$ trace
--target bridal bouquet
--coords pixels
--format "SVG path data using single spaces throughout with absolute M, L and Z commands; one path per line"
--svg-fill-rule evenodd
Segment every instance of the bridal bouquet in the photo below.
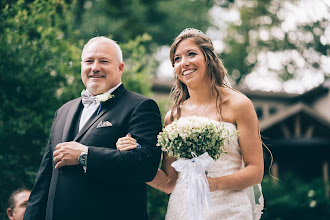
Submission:
M 202 213 L 203 201 L 207 210 L 210 207 L 211 199 L 208 182 L 205 172 L 212 167 L 212 162 L 220 157 L 222 153 L 226 153 L 224 148 L 225 142 L 229 142 L 229 138 L 233 135 L 238 135 L 237 131 L 232 134 L 222 125 L 218 122 L 204 117 L 199 117 L 194 116 L 182 118 L 173 122 L 164 128 L 162 132 L 159 133 L 157 146 L 159 146 L 171 156 L 178 159 L 177 161 L 173 162 L 171 166 L 175 168 L 181 175 L 180 177 L 187 183 L 187 206 L 189 219 L 202 219 Z
M 215 160 L 219 158 L 221 154 L 225 152 L 224 147 L 225 141 L 229 142 L 229 138 L 231 135 L 227 129 L 218 122 L 205 117 L 201 117 L 191 116 L 193 117 L 180 118 L 164 128 L 162 132 L 159 133 L 157 146 L 161 146 L 163 151 L 165 151 L 171 156 L 178 159 L 183 158 L 191 159 L 193 157 L 192 152 L 198 156 L 199 156 L 206 152 Z

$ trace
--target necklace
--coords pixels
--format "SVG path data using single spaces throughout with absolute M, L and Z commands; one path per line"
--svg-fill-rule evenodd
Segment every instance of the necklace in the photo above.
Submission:
M 204 113 L 208 107 L 212 99 L 212 97 L 211 97 L 208 103 L 204 109 L 201 115 L 200 116 L 201 118 L 204 114 Z M 189 106 L 190 104 L 191 108 L 195 114 L 197 117 L 198 115 L 195 110 L 191 103 L 189 101 Z

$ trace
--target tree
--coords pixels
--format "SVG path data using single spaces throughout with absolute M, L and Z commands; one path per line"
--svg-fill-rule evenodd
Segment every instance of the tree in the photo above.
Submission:
M 1 201 L 6 202 L 11 191 L 23 185 L 28 187 L 32 186 L 41 157 L 41 152 L 46 143 L 54 111 L 64 100 L 61 94 L 61 88 L 69 85 L 71 76 L 75 76 L 79 69 L 78 62 L 79 58 L 77 46 L 80 43 L 75 42 L 73 31 L 68 24 L 70 17 L 67 12 L 71 7 L 62 0 L 37 1 L 26 1 L 20 0 L 3 7 L 1 12 L 0 23 L 1 34 L 0 39 L 1 44 L 0 51 L 0 94 L 2 102 L 0 109 L 0 173 L 1 177 L 0 186 L 1 190 L 0 195 Z
M 296 1 L 254 0 L 245 2 L 240 5 L 234 5 L 238 8 L 241 17 L 239 22 L 230 26 L 225 40 L 228 46 L 224 51 L 223 58 L 225 63 L 233 77 L 237 82 L 243 81 L 244 77 L 250 73 L 258 73 L 267 76 L 272 75 L 283 83 L 285 90 L 287 84 L 294 80 L 303 83 L 306 76 L 312 73 L 312 77 L 319 77 L 320 73 L 324 77 L 330 77 L 330 72 L 326 65 L 329 61 L 328 57 L 330 53 L 330 39 L 327 35 L 330 19 L 327 13 L 327 7 L 326 3 L 321 1 L 311 2 L 301 0 Z M 298 21 L 289 16 L 296 11 L 301 11 L 296 16 L 306 12 L 307 16 L 302 21 Z M 304 89 L 309 89 L 309 86 L 313 86 L 312 82 L 307 82 Z M 325 15 L 312 17 L 314 13 L 319 13 Z
M 198 0 L 194 1 L 188 0 L 182 0 L 178 1 L 174 0 L 123 0 L 119 1 L 115 0 L 101 0 L 97 1 L 79 0 L 75 11 L 76 19 L 76 28 L 80 30 L 83 38 L 89 38 L 96 35 L 111 35 L 114 39 L 119 41 L 119 43 L 128 41 L 146 33 L 149 34 L 157 45 L 170 44 L 174 37 L 181 32 L 184 28 L 191 27 L 198 28 L 205 31 L 209 25 L 208 9 L 213 5 L 213 1 L 207 0 Z
M 76 3 L 63 0 L 55 0 L 45 1 L 41 0 L 29 1 L 20 0 L 1 5 L 0 18 L 0 28 L 1 32 L 0 39 L 0 95 L 1 99 L 0 112 L 0 189 L 0 199 L 3 210 L 9 195 L 13 190 L 21 186 L 32 187 L 39 167 L 43 151 L 46 145 L 54 113 L 63 103 L 78 96 L 84 87 L 80 78 L 80 55 L 85 41 L 78 38 L 79 32 L 72 27 L 72 7 Z M 121 44 L 125 62 L 125 72 L 123 78 L 123 82 L 128 89 L 144 94 L 150 94 L 150 77 L 154 63 L 150 56 L 146 54 L 145 46 L 152 39 L 147 34 Z M 6 219 L 1 214 L 6 212 L 0 211 L 0 219 Z

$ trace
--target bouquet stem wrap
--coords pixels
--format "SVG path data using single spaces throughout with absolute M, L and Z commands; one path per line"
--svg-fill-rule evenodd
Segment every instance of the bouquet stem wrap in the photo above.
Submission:
M 191 220 L 201 220 L 203 212 L 203 203 L 204 201 L 206 210 L 210 207 L 211 203 L 211 196 L 208 181 L 205 172 L 207 170 L 211 167 L 213 160 L 206 152 L 201 155 L 197 157 L 195 153 L 192 152 L 193 158 L 191 159 L 181 158 L 171 164 L 171 166 L 175 168 L 175 170 L 181 173 L 181 178 L 186 182 L 187 186 L 187 193 L 186 195 L 188 219 Z

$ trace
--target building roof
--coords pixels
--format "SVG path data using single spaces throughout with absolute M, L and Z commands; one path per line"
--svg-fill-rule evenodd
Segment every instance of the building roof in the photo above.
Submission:
M 304 104 L 300 102 L 298 103 L 288 107 L 265 119 L 260 121 L 260 130 L 263 131 L 273 126 L 274 125 L 279 123 L 290 117 L 299 113 L 302 112 L 310 116 L 316 120 L 330 129 L 330 121 L 326 119 L 326 118 L 319 114 L 309 107 Z
M 296 93 L 276 92 L 272 91 L 252 90 L 244 86 L 239 86 L 241 85 L 234 87 L 239 91 L 240 91 L 245 94 L 250 98 L 264 98 L 271 99 L 292 100 L 308 100 L 317 96 L 320 96 L 324 94 L 328 93 L 330 86 L 329 87 L 330 81 L 329 80 L 325 80 L 324 82 L 317 86 L 301 94 Z

